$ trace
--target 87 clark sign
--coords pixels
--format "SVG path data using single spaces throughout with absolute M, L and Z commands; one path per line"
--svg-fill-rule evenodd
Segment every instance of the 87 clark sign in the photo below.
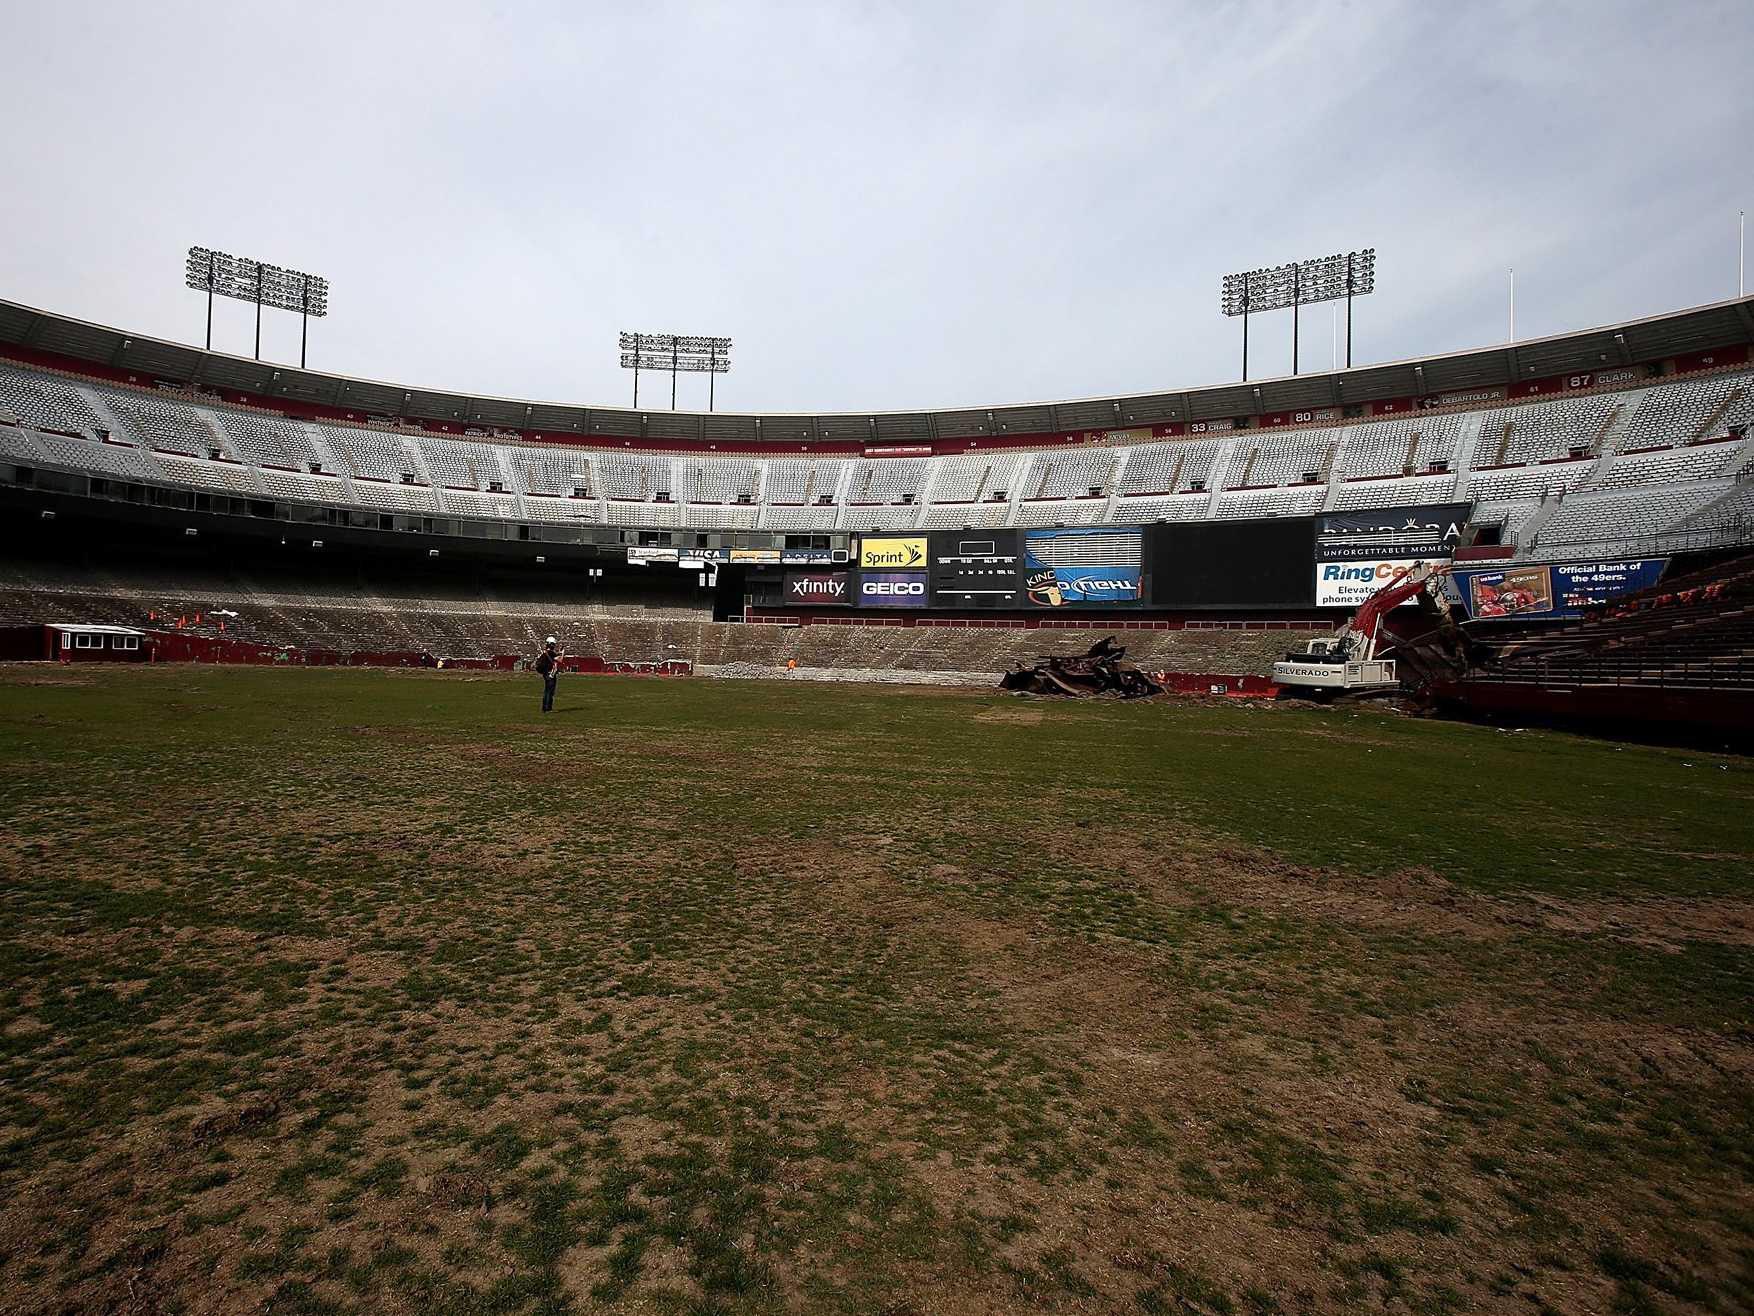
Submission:
M 1356 607 L 1421 561 L 1448 561 L 1460 541 L 1469 508 L 1468 503 L 1408 506 L 1382 510 L 1325 514 L 1316 517 L 1314 555 L 1316 607 Z
M 844 572 L 830 573 L 788 573 L 784 578 L 783 597 L 786 605 L 849 606 L 852 602 L 848 588 L 849 575 Z

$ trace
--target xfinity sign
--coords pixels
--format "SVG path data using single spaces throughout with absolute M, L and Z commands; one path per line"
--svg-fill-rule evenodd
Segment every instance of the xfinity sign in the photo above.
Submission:
M 846 606 L 851 603 L 848 591 L 849 576 L 843 572 L 833 573 L 788 573 L 784 582 L 783 598 L 788 605 Z

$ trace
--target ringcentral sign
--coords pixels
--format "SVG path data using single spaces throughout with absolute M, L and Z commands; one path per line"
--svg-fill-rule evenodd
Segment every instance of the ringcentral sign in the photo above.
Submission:
M 1469 510 L 1468 503 L 1419 505 L 1319 515 L 1315 523 L 1315 604 L 1319 607 L 1356 607 L 1422 561 L 1447 563 L 1461 539 Z
M 852 602 L 848 590 L 849 575 L 844 572 L 831 573 L 788 573 L 785 578 L 783 596 L 788 605 L 849 606 Z
M 927 575 L 923 572 L 862 572 L 858 584 L 858 602 L 861 607 L 896 608 L 922 608 L 926 606 L 928 593 Z

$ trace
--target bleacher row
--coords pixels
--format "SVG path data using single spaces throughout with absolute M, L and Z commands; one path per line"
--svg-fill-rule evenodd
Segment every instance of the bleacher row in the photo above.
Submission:
M 344 567 L 316 576 L 253 564 L 201 565 L 95 553 L 75 561 L 0 558 L 0 626 L 40 624 L 43 620 L 153 628 L 309 650 L 409 651 L 468 658 L 534 653 L 545 635 L 555 633 L 569 653 L 615 661 L 652 662 L 684 657 L 697 664 L 752 663 L 780 668 L 789 659 L 820 667 L 996 672 L 1048 650 L 1070 651 L 1085 647 L 1106 632 L 832 626 L 786 627 L 715 623 L 709 602 L 680 595 L 666 598 L 647 582 L 581 595 L 576 586 L 523 579 L 378 575 Z M 1181 669 L 1260 672 L 1312 631 L 1210 629 L 1127 633 L 1126 642 L 1142 663 Z
M 0 461 L 237 494 L 416 515 L 664 529 L 800 532 L 1090 524 L 1286 516 L 1453 500 L 1474 501 L 1477 521 L 1497 522 L 1526 556 L 1608 551 L 1629 539 L 1741 521 L 1749 516 L 1754 373 L 1679 378 L 1623 392 L 1566 397 L 1475 412 L 1432 413 L 1342 426 L 1162 440 L 1128 447 L 1087 447 L 902 458 L 680 456 L 477 441 L 296 420 L 191 400 L 182 395 L 99 384 L 0 362 L 0 422 Z
M 1670 579 L 1581 622 L 1503 643 L 1476 679 L 1570 685 L 1597 684 L 1754 689 L 1754 556 Z

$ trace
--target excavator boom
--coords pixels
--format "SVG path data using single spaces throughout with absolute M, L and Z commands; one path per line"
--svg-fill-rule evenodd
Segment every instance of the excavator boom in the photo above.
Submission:
M 1274 679 L 1283 686 L 1321 696 L 1342 692 L 1392 689 L 1398 684 L 1394 660 L 1377 659 L 1377 646 L 1383 620 L 1391 610 L 1420 593 L 1433 580 L 1449 572 L 1449 565 L 1421 561 L 1369 597 L 1346 623 L 1327 639 L 1312 640 L 1304 653 L 1291 655 L 1274 665 Z

